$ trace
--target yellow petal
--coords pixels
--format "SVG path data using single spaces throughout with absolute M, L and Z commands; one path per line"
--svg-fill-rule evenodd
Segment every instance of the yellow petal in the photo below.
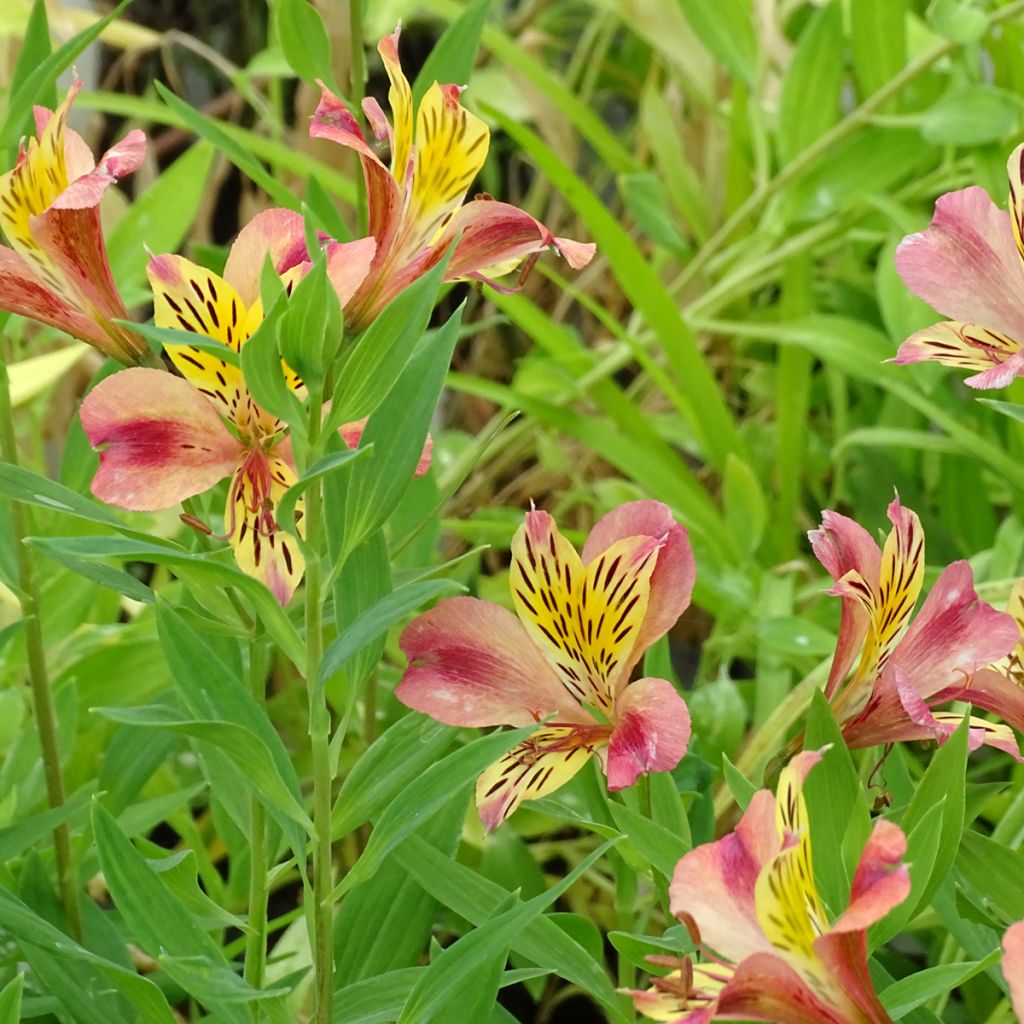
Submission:
M 398 50 L 400 28 L 380 41 L 378 48 L 390 81 L 389 102 L 392 112 L 393 128 L 391 172 L 400 185 L 404 185 L 413 141 L 413 103 L 410 85 L 402 70 Z

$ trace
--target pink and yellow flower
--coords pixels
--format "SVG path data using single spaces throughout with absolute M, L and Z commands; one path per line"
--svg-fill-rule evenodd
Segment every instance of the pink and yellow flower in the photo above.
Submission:
M 124 363 L 138 362 L 149 355 L 148 345 L 137 335 L 112 321 L 128 316 L 109 269 L 99 212 L 99 203 L 109 184 L 139 168 L 145 153 L 145 135 L 134 129 L 96 162 L 84 140 L 66 125 L 70 106 L 82 85 L 77 79 L 56 112 L 35 106 L 36 137 L 21 147 L 15 168 L 0 178 L 0 224 L 11 248 L 0 246 L 0 308 L 60 329 Z
M 296 477 L 285 424 L 256 405 L 240 370 L 208 350 L 185 344 L 166 349 L 183 378 L 154 369 L 132 368 L 102 380 L 82 402 L 81 420 L 92 446 L 100 451 L 100 465 L 91 487 L 100 500 L 134 511 L 164 510 L 208 489 L 226 477 L 232 478 L 225 513 L 226 531 L 240 569 L 262 581 L 284 605 L 301 579 L 305 562 L 294 538 L 275 520 L 275 508 Z M 260 270 L 268 257 L 289 290 L 310 266 L 302 217 L 288 210 L 269 210 L 257 216 L 239 233 L 221 277 L 178 256 L 156 256 L 147 269 L 154 294 L 156 326 L 189 330 L 213 339 L 237 353 L 263 320 L 259 289 Z M 343 306 L 367 272 L 375 246 L 371 238 L 344 244 L 330 243 L 326 252 L 328 275 Z M 282 367 L 287 384 L 297 392 L 303 386 L 293 371 Z M 358 442 L 358 434 L 350 430 L 346 442 Z
M 1008 161 L 1010 213 L 995 206 L 983 188 L 975 186 L 940 196 L 929 228 L 904 238 L 896 252 L 896 267 L 906 286 L 948 319 L 916 333 L 902 344 L 894 362 L 902 364 L 928 360 L 976 372 L 965 380 L 974 389 L 1004 388 L 1024 371 L 1024 158 L 1024 144 L 1016 148 Z
M 650 959 L 677 968 L 665 977 L 653 978 L 651 990 L 631 993 L 638 1011 L 651 1018 L 681 1024 L 707 1024 L 715 1020 L 754 1020 L 790 1024 L 889 1024 L 890 1020 L 872 986 L 867 964 L 866 929 L 909 896 L 910 879 L 902 858 L 906 850 L 905 836 L 894 823 L 877 820 L 859 861 L 846 910 L 830 924 L 815 885 L 807 808 L 802 792 L 803 780 L 824 753 L 807 751 L 796 756 L 780 774 L 777 797 L 766 789 L 756 792 L 734 832 L 716 842 L 696 848 L 679 860 L 670 889 L 670 910 L 687 924 L 702 955 L 701 961 Z
M 1010 990 L 1011 1004 L 1018 1019 L 1024 1021 L 1024 921 L 1018 921 L 1007 929 L 1002 943 L 1003 949 L 1002 968 L 1005 979 Z
M 980 600 L 974 588 L 972 570 L 966 561 L 958 561 L 945 568 L 912 623 L 911 617 L 924 581 L 924 536 L 919 517 L 894 499 L 887 514 L 894 525 L 882 548 L 853 519 L 825 510 L 820 528 L 809 535 L 815 555 L 836 582 L 828 593 L 842 598 L 840 633 L 825 691 L 851 749 L 885 743 L 922 739 L 946 740 L 965 716 L 933 709 L 952 700 L 968 700 L 999 711 L 1000 707 L 975 700 L 972 682 L 978 672 L 1010 653 L 1021 638 L 1014 619 Z M 1020 758 L 1017 742 L 1010 728 L 971 716 L 970 743 L 972 749 L 985 742 Z
M 554 237 L 546 227 L 517 207 L 487 198 L 463 206 L 464 197 L 483 165 L 488 151 L 489 130 L 484 122 L 460 105 L 460 86 L 435 83 L 425 93 L 414 116 L 412 90 L 402 70 L 398 53 L 398 29 L 378 44 L 391 85 L 389 95 L 393 126 L 374 98 L 364 100 L 363 109 L 377 139 L 391 144 L 390 168 L 381 161 L 344 103 L 325 86 L 312 122 L 310 137 L 329 139 L 357 152 L 361 161 L 369 204 L 369 232 L 378 244 L 371 270 L 346 311 L 346 324 L 355 331 L 365 327 L 392 298 L 441 260 L 453 240 L 456 244 L 446 271 L 446 281 L 467 278 L 485 281 L 508 272 L 525 260 L 524 274 L 541 251 L 552 247 L 576 270 L 586 265 L 594 255 L 595 245 Z
M 477 784 L 477 801 L 485 827 L 494 829 L 526 799 L 539 799 L 564 785 L 597 753 L 612 791 L 628 787 L 643 773 L 673 769 L 686 751 L 691 728 L 686 704 L 668 681 L 651 677 L 629 682 L 632 671 L 647 648 L 668 631 L 689 604 L 696 571 L 687 533 L 662 503 L 643 500 L 618 507 L 596 523 L 580 555 L 560 534 L 550 514 L 531 510 L 512 541 L 510 583 L 516 615 L 496 604 L 466 596 L 448 599 L 410 623 L 399 641 L 410 663 L 395 694 L 405 705 L 454 726 L 528 725 L 552 718 L 483 773 Z

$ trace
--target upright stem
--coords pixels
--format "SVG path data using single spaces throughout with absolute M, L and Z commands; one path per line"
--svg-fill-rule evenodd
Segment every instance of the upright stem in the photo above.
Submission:
M 263 987 L 265 970 L 267 941 L 268 901 L 267 824 L 266 811 L 261 801 L 254 794 L 250 803 L 250 871 L 248 913 L 249 932 L 247 938 L 244 965 L 244 978 L 255 990 Z M 260 706 L 264 706 L 268 652 L 267 643 L 260 637 L 254 634 L 250 647 L 249 677 L 251 693 Z M 261 1004 L 258 1000 L 253 1007 L 255 1024 L 259 1024 L 261 1017 Z
M 356 111 L 360 108 L 364 97 L 366 76 L 366 67 L 363 31 L 363 0 L 349 0 L 350 81 L 350 100 Z M 357 208 L 356 236 L 366 233 L 368 219 L 367 198 L 364 186 L 357 173 L 356 178 Z
M 309 727 L 313 773 L 313 819 L 314 827 L 313 864 L 313 949 L 316 1024 L 330 1024 L 332 1007 L 333 953 L 332 921 L 330 895 L 332 887 L 331 823 L 331 771 L 329 747 L 330 719 L 325 690 L 319 679 L 322 654 L 322 630 L 323 578 L 321 557 L 322 541 L 322 490 L 319 481 L 307 490 L 305 516 L 307 548 L 305 622 L 307 654 L 306 679 L 309 695 Z M 322 405 L 319 397 L 311 396 L 309 415 L 309 438 L 314 438 L 319 431 Z
M 47 668 L 39 610 L 39 597 L 35 580 L 32 553 L 24 541 L 26 530 L 24 507 L 12 500 L 10 509 L 17 563 L 20 609 L 22 614 L 35 722 L 39 738 L 49 805 L 56 810 L 65 803 L 65 794 L 57 732 L 56 718 Z M 72 936 L 78 939 L 81 934 L 81 919 L 71 861 L 70 830 L 65 822 L 54 827 L 53 836 L 57 874 L 65 913 Z M 8 375 L 6 363 L 0 358 L 0 457 L 13 467 L 19 463 Z

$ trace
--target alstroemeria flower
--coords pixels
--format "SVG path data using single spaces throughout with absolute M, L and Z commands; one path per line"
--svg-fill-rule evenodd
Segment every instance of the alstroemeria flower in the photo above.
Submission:
M 1011 1002 L 1013 1009 L 1019 1020 L 1024 1021 L 1024 921 L 1018 921 L 1007 929 L 1003 941 L 1002 971 L 1010 990 Z
M 11 247 L 0 246 L 0 308 L 60 329 L 124 363 L 134 363 L 149 355 L 148 346 L 138 335 L 112 322 L 128 316 L 109 269 L 98 206 L 108 185 L 139 168 L 145 153 L 145 135 L 134 129 L 96 162 L 84 140 L 66 125 L 69 109 L 82 84 L 77 79 L 55 113 L 38 106 L 34 108 L 37 137 L 22 145 L 15 168 L 0 178 L 0 225 Z
M 647 648 L 668 631 L 689 604 L 696 570 L 687 534 L 664 504 L 642 500 L 618 507 L 597 522 L 580 554 L 562 537 L 549 514 L 531 510 L 512 541 L 510 585 L 517 616 L 497 604 L 469 597 L 450 598 L 411 622 L 399 641 L 410 663 L 395 693 L 404 704 L 449 725 L 478 727 L 501 725 L 522 726 L 552 718 L 483 773 L 477 784 L 477 801 L 484 826 L 493 830 L 526 799 L 539 799 L 564 785 L 596 753 L 602 761 L 611 791 L 631 786 L 642 773 L 674 769 L 685 752 L 691 731 L 687 705 L 668 681 L 649 677 L 629 683 L 631 672 Z
M 1010 213 L 995 206 L 984 189 L 976 186 L 948 193 L 938 199 L 933 219 L 927 230 L 905 237 L 896 252 L 896 267 L 907 287 L 948 319 L 914 334 L 902 344 L 893 362 L 904 364 L 930 359 L 950 366 L 977 371 L 964 382 L 975 389 L 1003 388 L 1024 372 L 1024 150 L 1024 144 L 1015 149 L 1008 162 Z
M 752 1020 L 791 1024 L 889 1024 L 890 1020 L 872 986 L 867 964 L 866 929 L 909 895 L 910 879 L 902 858 L 906 850 L 905 836 L 894 823 L 877 820 L 855 871 L 847 909 L 830 925 L 815 885 L 807 809 L 802 792 L 803 781 L 823 752 L 799 753 L 780 774 L 777 797 L 767 790 L 756 792 L 735 831 L 717 842 L 698 847 L 679 860 L 670 889 L 671 912 L 686 922 L 702 953 L 702 962 L 651 960 L 678 968 L 666 977 L 653 978 L 651 990 L 631 993 L 638 1011 L 653 1019 L 681 1024 L 704 1024 L 716 1020 Z
M 370 235 L 377 240 L 377 251 L 369 273 L 346 312 L 346 324 L 355 331 L 365 327 L 390 300 L 439 261 L 453 240 L 458 240 L 446 271 L 446 281 L 467 278 L 487 281 L 507 272 L 527 258 L 526 271 L 542 250 L 553 247 L 576 270 L 588 264 L 596 246 L 553 236 L 547 228 L 519 208 L 489 199 L 462 205 L 468 190 L 485 162 L 490 135 L 485 123 L 460 105 L 460 86 L 435 83 L 425 93 L 414 115 L 411 89 L 399 62 L 397 29 L 378 46 L 391 84 L 389 95 L 393 127 L 374 98 L 364 99 L 363 108 L 377 138 L 391 143 L 390 168 L 381 161 L 344 103 L 325 86 L 310 129 L 311 137 L 329 139 L 354 150 L 360 156 L 368 198 Z
M 262 581 L 284 605 L 301 579 L 305 562 L 293 538 L 278 525 L 274 512 L 283 494 L 297 480 L 285 424 L 256 405 L 239 370 L 210 351 L 186 344 L 165 349 L 185 379 L 146 368 L 129 369 L 102 380 L 83 401 L 80 418 L 92 446 L 100 450 L 100 466 L 91 486 L 95 496 L 108 503 L 139 512 L 166 509 L 208 489 L 226 477 L 232 477 L 225 514 L 226 531 L 240 569 Z M 263 320 L 258 278 L 267 256 L 289 289 L 310 266 L 302 217 L 289 210 L 268 210 L 254 218 L 239 235 L 230 252 L 223 278 L 179 256 L 163 255 L 152 258 L 147 270 L 154 295 L 156 325 L 200 333 L 238 352 Z M 375 246 L 371 238 L 344 244 L 331 243 L 327 250 L 328 275 L 343 306 L 366 273 Z M 294 391 L 302 386 L 295 373 L 283 367 L 284 378 Z
M 851 749 L 920 738 L 944 741 L 962 721 L 962 714 L 932 710 L 953 699 L 974 700 L 967 692 L 975 673 L 1010 653 L 1020 638 L 1014 619 L 980 600 L 974 589 L 972 570 L 966 561 L 956 561 L 943 571 L 911 624 L 911 617 L 922 587 L 924 572 L 924 536 L 919 517 L 896 499 L 889 505 L 888 516 L 894 525 L 882 548 L 853 520 L 832 511 L 824 511 L 821 528 L 808 534 L 816 556 L 836 582 L 827 593 L 843 598 L 838 644 L 825 690 Z M 1012 729 L 972 716 L 970 731 L 971 749 L 985 742 L 1020 757 Z

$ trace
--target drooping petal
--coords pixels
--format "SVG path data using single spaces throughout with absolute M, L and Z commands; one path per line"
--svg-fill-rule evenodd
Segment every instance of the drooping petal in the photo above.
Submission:
M 228 536 L 239 568 L 247 574 L 261 581 L 283 606 L 287 603 L 302 577 L 304 570 L 304 558 L 294 537 L 280 527 L 274 515 L 283 495 L 298 480 L 294 471 L 275 449 L 268 453 L 258 449 L 250 449 L 239 466 L 227 499 L 226 515 Z
M 822 514 L 822 525 L 817 529 L 808 533 L 814 554 L 836 582 L 855 571 L 864 580 L 877 580 L 880 574 L 881 551 L 868 532 L 852 519 L 830 510 L 824 510 Z M 847 675 L 864 641 L 871 619 L 870 611 L 862 599 L 843 596 L 841 620 L 836 649 L 825 690 L 826 697 L 831 698 Z
M 238 292 L 222 278 L 180 256 L 162 255 L 150 259 L 147 271 L 154 298 L 154 321 L 158 327 L 181 329 L 205 335 L 237 352 L 256 326 Z M 180 372 L 225 415 L 242 427 L 247 425 L 253 415 L 253 406 L 240 369 L 227 363 L 208 350 L 189 345 L 166 346 L 167 353 Z
M 607 741 L 607 727 L 581 725 L 577 726 L 547 726 L 541 728 L 498 760 L 480 776 L 476 789 L 476 799 L 482 822 L 488 831 L 495 829 L 512 814 L 522 801 L 538 799 L 555 791 L 568 782 L 588 761 L 597 747 Z
M 388 100 L 393 115 L 391 173 L 400 186 L 405 185 L 413 143 L 413 104 L 411 87 L 402 70 L 398 49 L 401 30 L 399 25 L 392 34 L 381 39 L 378 45 L 378 51 L 383 60 L 390 83 Z
M 754 953 L 770 951 L 771 947 L 760 927 L 755 910 L 754 893 L 757 879 L 763 867 L 781 849 L 775 825 L 775 799 L 768 790 L 759 790 L 753 797 L 735 831 L 715 842 L 700 846 L 684 855 L 677 865 L 669 891 L 671 911 L 674 915 L 687 914 L 694 920 L 704 944 L 722 957 L 738 963 Z
M 81 408 L 81 422 L 92 446 L 100 450 L 100 467 L 92 483 L 92 492 L 102 501 L 132 510 L 147 511 L 171 508 L 180 501 L 204 491 L 235 471 L 241 452 L 240 445 L 229 433 L 212 407 L 186 382 L 166 372 L 136 367 L 105 378 L 86 397 Z
M 902 860 L 907 848 L 906 838 L 899 826 L 880 818 L 875 823 L 854 874 L 848 907 L 831 926 L 830 933 L 865 931 L 871 925 L 882 919 L 889 911 L 906 899 L 910 891 L 910 881 L 907 866 Z
M 41 283 L 32 270 L 12 249 L 0 245 L 0 309 L 33 319 L 61 330 L 100 349 L 110 344 L 111 339 L 100 323 L 84 314 L 55 291 Z
M 895 253 L 896 267 L 905 284 L 916 294 L 950 320 L 982 324 L 1010 337 L 1024 337 L 1024 268 L 1015 243 L 1009 214 L 995 206 L 984 189 L 976 186 L 946 194 L 938 199 L 931 223 L 927 230 L 905 237 Z
M 964 380 L 968 385 L 977 389 L 988 389 L 1004 387 L 1024 372 L 1024 358 L 1021 354 L 1021 344 L 1012 338 L 979 324 L 950 321 L 944 321 L 920 331 L 904 341 L 892 363 L 903 364 L 932 360 L 951 367 L 981 371 Z
M 455 597 L 444 601 L 412 621 L 403 632 L 399 643 L 409 663 L 395 694 L 406 705 L 447 724 L 459 726 L 528 725 L 553 714 L 561 721 L 586 722 L 591 720 L 556 677 L 513 614 L 497 605 L 471 597 Z
M 606 765 L 608 788 L 613 791 L 633 785 L 639 776 L 651 771 L 667 771 L 676 767 L 686 751 L 691 732 L 690 717 L 685 701 L 668 681 L 655 678 L 644 678 L 631 683 L 622 691 L 616 703 L 614 718 L 615 725 L 609 744 Z
M 605 515 L 593 526 L 580 555 L 586 565 L 618 541 L 628 537 L 647 536 L 662 541 L 650 581 L 647 611 L 634 648 L 634 655 L 640 655 L 672 628 L 689 605 L 696 574 L 695 564 L 687 530 L 675 520 L 668 506 L 656 501 L 645 500 L 622 504 Z
M 369 417 L 364 418 L 341 425 L 339 432 L 346 445 L 351 449 L 357 449 Z M 423 476 L 430 468 L 432 460 L 432 453 L 433 443 L 432 436 L 428 433 L 420 458 L 414 471 L 414 477 Z
M 951 701 L 968 701 L 976 707 L 993 712 L 1018 731 L 1024 732 L 1024 688 L 1018 680 L 1002 672 L 991 669 L 982 669 L 956 684 L 935 694 L 935 703 L 945 703 Z
M 412 250 L 433 242 L 446 217 L 459 206 L 486 160 L 490 131 L 485 123 L 461 105 L 459 86 L 441 85 L 435 82 L 425 93 L 417 111 L 415 148 L 408 216 L 409 242 L 404 241 Z M 396 151 L 399 144 L 396 128 Z
M 646 612 L 650 578 L 662 540 L 646 537 L 626 538 L 614 544 L 585 568 L 571 544 L 562 537 L 551 517 L 545 512 L 531 511 L 513 539 L 510 581 L 514 605 L 528 632 L 568 688 L 580 701 L 598 706 L 606 715 L 612 713 L 622 674 L 634 663 L 629 659 Z
M 65 147 L 69 184 L 53 202 L 52 207 L 62 209 L 80 209 L 96 206 L 109 186 L 119 179 L 137 170 L 145 158 L 146 146 L 146 135 L 140 130 L 134 129 L 102 155 L 98 163 L 92 165 L 91 152 L 88 158 L 89 169 L 84 173 L 76 174 L 73 166 L 73 152 L 80 147 L 89 150 L 77 135 L 68 129 Z M 82 157 L 76 157 L 74 162 L 82 167 Z M 73 150 L 71 139 L 78 140 Z
M 1008 158 L 1007 167 L 1009 186 L 1009 200 L 1011 224 L 1018 251 L 1024 259 L 1024 145 L 1018 145 Z
M 926 698 L 967 677 L 1013 650 L 1019 640 L 1019 630 L 1012 616 L 997 611 L 978 597 L 973 584 L 973 573 L 967 561 L 958 561 L 947 567 L 936 582 L 893 657 L 921 697 Z
M 527 257 L 550 248 L 564 256 L 572 269 L 579 269 L 590 261 L 597 248 L 591 243 L 581 243 L 555 238 L 545 226 L 524 211 L 510 204 L 487 198 L 479 198 L 457 210 L 450 220 L 437 244 L 443 247 L 457 240 L 446 274 L 446 279 L 474 278 L 488 281 L 511 271 Z
M 1012 1005 L 1015 1013 L 1020 1019 L 1024 1019 L 1024 921 L 1011 925 L 1005 933 L 1002 944 L 1003 948 L 1002 970 L 1010 991 Z
M 276 272 L 281 275 L 295 266 L 309 260 L 303 216 L 295 211 L 275 208 L 260 212 L 243 227 L 231 247 L 224 269 L 223 278 L 235 291 L 244 310 L 253 305 L 260 297 L 260 275 L 268 256 Z

